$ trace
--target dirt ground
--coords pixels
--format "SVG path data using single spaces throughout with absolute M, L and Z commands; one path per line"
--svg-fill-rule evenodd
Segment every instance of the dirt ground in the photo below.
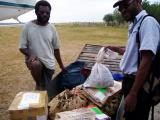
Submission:
M 34 90 L 35 83 L 34 82 L 31 76 L 24 63 L 24 58 L 20 53 L 18 49 L 18 44 L 19 34 L 21 29 L 19 28 L 0 28 L 0 120 L 9 120 L 8 109 L 9 106 L 17 93 L 23 91 L 29 91 Z M 67 45 L 68 41 L 63 41 L 64 45 L 65 46 L 61 46 L 65 49 L 61 51 L 64 59 L 64 61 L 71 61 L 75 60 L 77 56 L 82 48 L 84 44 L 80 44 L 80 42 L 75 42 L 78 44 L 74 44 L 72 43 L 68 44 Z M 155 109 L 155 120 L 160 120 L 160 103 Z M 66 36 L 63 36 L 61 37 L 68 38 L 66 37 L 68 34 L 71 35 L 71 36 L 75 34 L 67 33 Z M 70 44 L 71 46 L 72 44 L 72 49 L 68 49 L 66 48 L 71 48 Z M 73 58 L 68 58 L 68 56 L 70 56 Z M 66 63 L 64 64 L 66 65 L 70 62 Z M 85 40 L 89 38 L 84 38 Z M 71 32 L 73 32 L 73 27 L 72 30 Z M 73 51 L 74 49 L 74 53 Z

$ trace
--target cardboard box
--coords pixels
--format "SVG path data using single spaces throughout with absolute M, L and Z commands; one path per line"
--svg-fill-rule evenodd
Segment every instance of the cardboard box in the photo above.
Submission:
M 94 106 L 89 106 L 85 108 L 74 109 L 76 110 L 62 112 L 56 113 L 56 117 L 55 120 L 110 120 L 110 117 L 102 112 L 98 107 Z
M 21 92 L 16 95 L 8 110 L 9 111 L 10 119 L 11 120 L 47 120 L 48 110 L 48 99 L 47 92 L 45 91 L 29 91 L 25 92 Z
M 92 101 L 94 103 L 100 107 L 101 107 L 106 103 L 107 99 L 108 99 L 114 96 L 120 92 L 122 86 L 121 82 L 114 81 L 114 86 L 112 87 L 98 89 L 94 88 L 87 88 L 83 87 L 82 92 L 82 94 Z
M 86 108 L 79 108 L 81 109 L 76 109 L 71 111 L 67 111 L 56 113 L 56 115 L 55 120 L 95 120 L 95 114 L 96 116 L 95 112 L 90 109 Z

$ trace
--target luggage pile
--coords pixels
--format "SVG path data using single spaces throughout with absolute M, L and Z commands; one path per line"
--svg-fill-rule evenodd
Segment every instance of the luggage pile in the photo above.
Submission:
M 121 58 L 116 54 L 113 56 L 118 58 L 114 59 L 108 59 L 104 58 L 104 49 L 101 50 L 102 46 L 94 45 L 90 45 L 86 44 L 79 56 L 75 62 L 70 64 L 67 68 L 67 72 L 62 72 L 57 75 L 51 82 L 51 86 L 52 90 L 48 91 L 29 91 L 17 94 L 11 105 L 9 109 L 10 119 L 13 120 L 19 119 L 26 120 L 30 119 L 37 120 L 97 120 L 110 120 L 115 118 L 122 96 L 121 91 L 121 85 L 122 87 L 121 80 L 124 78 L 120 71 L 118 65 Z M 106 56 L 109 57 L 112 52 L 110 50 Z M 49 97 L 49 102 L 47 101 Z
M 85 109 L 89 107 L 90 106 L 92 106 L 101 111 L 98 115 L 103 113 L 103 120 L 108 120 L 115 117 L 119 104 L 119 103 L 121 99 L 121 95 L 120 90 L 121 84 L 119 84 L 119 89 L 116 89 L 115 94 L 110 94 L 108 97 L 108 94 L 104 94 L 102 93 L 105 97 L 103 104 L 97 104 L 97 98 L 93 96 L 100 91 L 98 90 L 96 90 L 87 94 L 86 95 L 86 91 L 81 85 L 71 90 L 68 90 L 68 89 L 62 92 L 52 99 L 49 103 L 49 116 L 50 120 L 64 120 L 64 117 L 65 118 L 68 118 L 75 115 L 75 112 L 72 112 L 76 110 L 76 115 L 79 115 L 79 117 L 82 117 L 87 116 L 84 118 L 91 120 L 93 119 L 90 118 L 93 118 L 93 115 L 92 117 L 89 115 L 87 114 L 91 114 L 92 116 L 94 112 L 94 120 L 96 119 L 97 115 L 95 114 L 98 114 L 94 111 L 88 112 L 88 110 L 87 109 L 85 113 Z M 84 110 L 83 115 L 81 112 L 82 108 Z M 102 120 L 102 119 L 98 119 L 97 117 L 97 120 Z M 78 119 L 74 119 L 72 120 L 76 120 Z M 68 114 L 69 112 L 69 116 Z M 82 118 L 81 120 L 83 120 Z M 104 90 L 105 92 L 105 89 Z M 62 114 L 64 115 L 61 115 Z M 105 118 L 107 119 L 104 119 Z
M 120 58 L 116 58 L 119 60 L 109 60 L 103 57 L 104 53 L 102 49 L 101 50 L 102 46 L 94 46 L 94 51 L 93 49 L 92 51 L 93 47 L 92 45 L 86 45 L 83 49 L 76 62 L 75 62 L 71 64 L 67 67 L 69 72 L 68 73 L 59 73 L 62 74 L 67 74 L 67 77 L 62 77 L 66 75 L 58 75 L 58 77 L 55 77 L 56 81 L 61 81 L 60 85 L 62 89 L 62 93 L 58 94 L 50 101 L 49 106 L 49 116 L 50 120 L 75 120 L 79 119 L 82 120 L 86 119 L 91 120 L 109 120 L 115 117 L 118 108 L 122 97 L 121 90 L 121 81 L 123 77 L 120 70 L 119 70 L 117 66 L 118 66 Z M 96 61 L 95 58 L 98 54 L 99 57 Z M 99 54 L 98 51 L 102 51 Z M 94 53 L 95 48 L 96 52 Z M 100 68 L 103 67 L 102 69 Z

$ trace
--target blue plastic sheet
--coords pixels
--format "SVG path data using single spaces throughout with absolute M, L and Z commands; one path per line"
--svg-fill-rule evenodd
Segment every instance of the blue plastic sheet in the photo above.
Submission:
M 122 81 L 124 77 L 124 75 L 122 73 L 114 72 L 113 71 L 111 72 L 114 79 L 114 80 L 118 81 Z
M 66 68 L 67 70 L 66 72 L 62 72 L 55 78 L 59 80 L 57 81 L 60 81 L 60 88 L 63 89 L 71 89 L 79 85 L 84 83 L 86 79 L 81 73 L 81 69 L 83 68 L 85 64 L 84 62 L 77 61 L 71 64 Z

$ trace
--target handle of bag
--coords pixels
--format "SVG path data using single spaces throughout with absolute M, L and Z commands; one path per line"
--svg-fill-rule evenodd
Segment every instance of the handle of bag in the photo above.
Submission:
M 104 61 L 105 51 L 105 47 L 102 47 L 99 51 L 96 57 L 96 62 L 98 63 L 102 63 L 103 59 Z

